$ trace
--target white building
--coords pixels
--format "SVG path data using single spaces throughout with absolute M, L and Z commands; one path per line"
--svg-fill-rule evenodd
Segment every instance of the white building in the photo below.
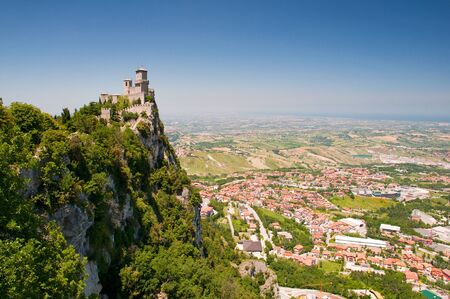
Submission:
M 444 226 L 440 226 L 436 227 L 433 227 L 432 230 L 433 237 L 437 239 L 445 242 L 450 243 L 450 226 L 442 227 Z
M 409 201 L 417 199 L 423 199 L 429 197 L 429 191 L 423 188 L 415 187 L 405 186 L 400 188 L 400 192 L 401 194 L 399 198 L 399 201 Z
M 412 211 L 411 218 L 412 220 L 416 221 L 420 221 L 428 225 L 435 225 L 437 222 L 437 220 L 431 216 L 417 209 L 415 209 Z
M 387 242 L 380 240 L 368 238 L 359 238 L 340 235 L 339 235 L 335 237 L 335 243 L 340 244 L 349 244 L 365 246 L 376 247 L 384 248 L 387 247 Z
M 380 229 L 381 232 L 392 233 L 400 233 L 400 228 L 401 227 L 387 224 L 381 224 L 379 229 Z
M 350 218 L 346 218 L 338 220 L 348 225 L 352 228 L 352 232 L 360 234 L 362 236 L 366 236 L 367 232 L 367 229 L 365 221 L 360 219 Z
M 277 233 L 278 236 L 283 238 L 287 240 L 292 240 L 293 238 L 292 234 L 286 231 L 282 231 Z

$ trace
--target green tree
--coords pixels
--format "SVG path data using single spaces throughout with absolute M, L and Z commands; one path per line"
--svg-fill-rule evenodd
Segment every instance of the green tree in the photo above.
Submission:
M 84 287 L 84 275 L 85 259 L 81 259 L 75 251 L 73 247 L 69 246 L 64 238 L 59 232 L 54 225 L 50 225 L 46 226 L 44 235 L 42 240 L 38 239 L 30 239 L 0 240 L 0 293 L 7 298 L 80 298 Z
M 65 124 L 71 119 L 71 115 L 69 110 L 68 108 L 64 108 L 61 114 L 61 121 L 64 125 Z
M 32 140 L 37 145 L 40 141 L 41 135 L 46 129 L 56 128 L 56 123 L 50 115 L 43 113 L 37 108 L 31 105 L 27 104 L 19 103 L 16 102 L 11 104 L 10 110 L 16 124 L 22 132 L 31 134 Z

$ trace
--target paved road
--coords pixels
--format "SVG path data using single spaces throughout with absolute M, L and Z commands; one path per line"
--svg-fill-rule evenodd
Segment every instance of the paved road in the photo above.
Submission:
M 246 204 L 245 203 L 246 208 L 250 211 L 251 211 L 255 219 L 259 222 L 260 232 L 263 238 L 262 246 L 264 252 L 265 246 L 265 241 L 269 241 L 274 247 L 274 245 L 271 239 L 268 234 L 266 229 L 263 224 L 260 218 L 256 212 L 250 205 Z
M 232 222 L 231 216 L 230 214 L 230 210 L 228 209 L 232 208 L 230 204 L 227 209 L 227 216 L 226 216 L 228 220 L 229 223 L 232 236 L 234 239 L 234 228 Z

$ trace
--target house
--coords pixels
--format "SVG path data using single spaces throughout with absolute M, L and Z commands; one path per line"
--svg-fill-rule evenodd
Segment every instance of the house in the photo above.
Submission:
M 325 249 L 322 253 L 322 257 L 326 259 L 329 259 L 331 256 L 332 255 L 330 251 L 326 250 Z
M 408 283 L 417 283 L 419 280 L 418 274 L 416 272 L 408 271 L 403 272 L 405 273 L 406 281 Z
M 208 217 L 214 214 L 214 210 L 213 207 L 207 206 L 202 206 L 201 209 L 201 213 L 200 211 L 201 217 Z
M 445 280 L 448 281 L 450 281 L 450 271 L 449 269 L 445 269 L 441 272 L 443 272 Z
M 270 228 L 271 227 L 276 230 L 281 230 L 281 227 L 279 223 L 277 222 L 273 222 L 275 223 L 270 224 Z
M 304 247 L 300 244 L 296 245 L 295 245 L 293 249 L 294 253 L 299 254 L 303 251 Z
M 253 223 L 249 223 L 249 226 L 248 231 L 251 232 L 255 232 L 257 228 L 257 225 L 256 224 L 252 222 Z
M 280 232 L 278 232 L 278 236 L 281 238 L 285 239 L 286 240 L 292 240 L 293 238 L 292 234 L 288 232 L 284 231 Z
M 387 258 L 384 262 L 383 264 L 385 268 L 395 270 L 402 272 L 404 272 L 407 270 L 406 265 L 404 262 L 399 259 L 395 258 Z
M 344 255 L 344 259 L 346 262 L 350 262 L 352 263 L 356 262 L 357 254 L 353 252 L 345 252 Z
M 245 210 L 240 213 L 241 217 L 247 221 L 251 221 L 255 219 L 254 218 L 252 212 L 248 210 Z
M 243 240 L 242 243 L 242 247 L 243 251 L 250 252 L 262 252 L 262 246 L 260 241 L 255 241 Z
M 368 246 L 367 249 L 368 250 L 374 254 L 381 254 L 382 250 L 381 248 L 377 247 L 372 247 Z
M 307 266 L 313 266 L 317 264 L 317 260 L 315 258 L 311 257 L 308 257 L 306 258 L 301 262 Z
M 359 263 L 367 263 L 366 257 L 365 253 L 357 253 L 356 260 Z
M 393 269 L 396 267 L 394 266 L 397 259 L 393 258 L 388 258 L 383 261 L 383 266 L 388 269 Z
M 378 256 L 374 256 L 372 257 L 368 257 L 368 261 L 373 264 L 377 266 L 381 266 L 383 262 L 383 258 Z
M 431 276 L 435 279 L 444 279 L 445 275 L 441 269 L 437 268 L 435 268 L 433 267 L 431 271 Z

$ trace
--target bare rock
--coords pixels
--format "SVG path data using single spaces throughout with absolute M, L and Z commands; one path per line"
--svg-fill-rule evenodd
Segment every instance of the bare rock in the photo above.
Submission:
M 88 216 L 84 210 L 79 207 L 75 205 L 65 205 L 57 210 L 54 214 L 50 216 L 50 220 L 55 220 L 60 227 L 62 233 L 68 242 L 74 247 L 77 252 L 83 256 L 86 256 L 89 249 L 89 244 L 87 236 L 87 230 L 92 226 L 93 222 Z
M 88 275 L 85 281 L 86 286 L 85 287 L 84 292 L 85 296 L 96 295 L 98 295 L 102 289 L 102 285 L 100 284 L 97 265 L 95 261 L 89 261 L 86 265 L 86 274 Z

